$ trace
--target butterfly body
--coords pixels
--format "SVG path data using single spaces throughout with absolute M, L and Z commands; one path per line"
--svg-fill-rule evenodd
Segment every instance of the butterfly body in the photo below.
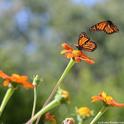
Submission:
M 115 24 L 113 24 L 113 22 L 109 20 L 105 21 L 103 21 L 96 24 L 92 26 L 91 26 L 89 30 L 93 32 L 98 31 L 103 31 L 108 34 L 110 34 L 118 32 L 119 30 Z
M 95 50 L 97 46 L 95 42 L 91 41 L 88 36 L 87 36 L 85 32 L 83 32 L 79 35 L 78 44 L 75 46 L 79 49 L 77 50 L 84 50 L 90 52 L 94 51 Z

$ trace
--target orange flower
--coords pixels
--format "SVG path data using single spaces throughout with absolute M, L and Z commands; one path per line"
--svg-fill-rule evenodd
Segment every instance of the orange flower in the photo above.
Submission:
M 26 76 L 21 76 L 17 74 L 13 74 L 10 76 L 6 74 L 2 71 L 0 71 L 0 78 L 3 78 L 4 79 L 3 84 L 5 86 L 9 86 L 9 84 L 14 83 L 20 84 L 24 86 L 26 88 L 33 88 L 33 87 L 32 83 L 28 82 L 28 77 Z
M 71 59 L 71 58 L 76 62 L 81 62 L 81 60 L 83 60 L 88 63 L 90 64 L 94 64 L 94 61 L 83 53 L 81 50 L 76 50 L 72 48 L 69 44 L 65 43 L 64 44 L 63 42 L 62 47 L 65 49 L 61 51 L 61 54 L 65 54 L 65 57 L 69 59 Z
M 49 112 L 48 111 L 45 115 L 45 120 L 49 121 L 50 122 L 52 123 L 50 124 L 57 124 L 56 120 L 54 115 L 53 115 Z
M 89 117 L 93 115 L 93 111 L 91 110 L 87 107 L 79 107 L 81 108 L 76 108 L 76 112 L 79 116 L 84 118 Z
M 92 99 L 92 102 L 101 101 L 102 101 L 105 105 L 110 106 L 123 107 L 124 105 L 124 103 L 119 103 L 110 96 L 106 96 L 108 95 L 104 92 L 101 92 L 98 96 L 94 96 L 90 99 Z

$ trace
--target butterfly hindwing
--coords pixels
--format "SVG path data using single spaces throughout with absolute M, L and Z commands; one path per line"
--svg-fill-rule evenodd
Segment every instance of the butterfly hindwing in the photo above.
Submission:
M 105 31 L 107 34 L 111 34 L 115 32 L 118 32 L 119 30 L 116 25 L 115 25 L 110 21 L 108 21 L 108 25 L 105 27 Z
M 90 41 L 85 42 L 85 44 L 83 46 L 83 50 L 90 52 L 91 52 L 95 50 L 97 46 L 95 42 L 88 40 Z

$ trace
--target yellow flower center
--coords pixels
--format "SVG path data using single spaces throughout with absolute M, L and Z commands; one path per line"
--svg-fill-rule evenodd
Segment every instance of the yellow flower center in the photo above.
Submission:
M 103 93 L 101 94 L 103 98 L 104 102 L 106 102 L 108 104 L 113 98 L 111 96 L 107 96 L 105 92 L 101 92 Z
M 81 55 L 81 51 L 79 50 L 73 50 L 72 53 L 74 56 L 75 57 L 79 57 Z
M 109 103 L 113 98 L 110 96 L 106 96 L 105 100 L 104 98 L 105 102 Z

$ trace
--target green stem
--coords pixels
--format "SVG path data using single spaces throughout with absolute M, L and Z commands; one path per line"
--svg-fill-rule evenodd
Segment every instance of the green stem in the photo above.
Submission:
M 26 124 L 29 124 L 35 121 L 38 117 L 42 115 L 48 111 L 61 104 L 60 100 L 54 99 L 56 100 L 54 100 L 47 105 L 43 108 L 30 119 Z
M 78 124 L 82 124 L 83 122 L 81 118 L 79 122 L 78 120 Z
M 34 78 L 33 82 L 34 88 L 34 97 L 33 106 L 31 118 L 34 116 L 36 107 L 37 95 L 36 87 L 36 83 L 38 78 L 38 76 L 37 74 Z
M 82 124 L 82 122 L 78 122 L 78 124 Z
M 50 95 L 43 106 L 43 107 L 48 104 L 51 99 L 52 99 L 55 94 L 56 91 L 60 85 L 67 74 L 74 64 L 75 62 L 74 63 L 73 59 L 71 59 L 64 71 L 63 73 L 56 84 Z
M 82 124 L 83 122 L 83 118 L 81 116 L 77 115 L 77 118 L 78 124 Z
M 75 63 L 72 58 L 71 60 L 70 58 L 70 61 L 66 67 L 63 73 L 56 84 L 48 98 L 44 104 L 43 107 L 47 105 L 53 97 L 54 96 L 56 91 L 60 85 L 67 74 L 74 64 Z M 41 116 L 39 116 L 36 122 L 36 124 L 38 124 Z
M 96 121 L 103 115 L 105 111 L 107 111 L 109 107 L 105 106 L 97 113 L 97 114 L 94 119 L 89 123 L 91 124 L 95 124 Z
M 9 100 L 13 94 L 15 90 L 15 88 L 11 87 L 7 90 L 7 91 L 4 97 L 0 107 L 0 116 L 1 116 Z

